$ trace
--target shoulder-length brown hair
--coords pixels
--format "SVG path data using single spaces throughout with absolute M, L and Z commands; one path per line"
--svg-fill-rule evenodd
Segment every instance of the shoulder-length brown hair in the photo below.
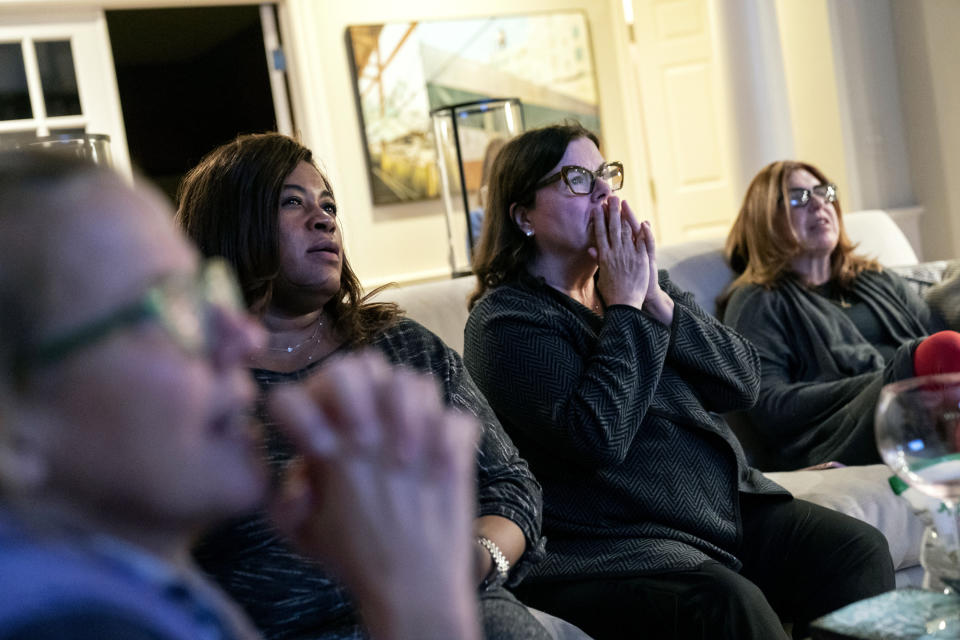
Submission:
M 802 250 L 791 225 L 789 211 L 788 179 L 797 170 L 807 170 L 822 183 L 830 182 L 821 170 L 810 164 L 793 161 L 778 161 L 765 166 L 751 181 L 736 219 L 726 241 L 725 256 L 731 267 L 738 275 L 727 291 L 746 284 L 755 284 L 770 288 L 792 273 L 791 262 Z M 833 205 L 837 215 L 839 231 L 838 243 L 830 257 L 831 269 L 830 279 L 844 287 L 850 284 L 857 274 L 867 269 L 880 270 L 877 261 L 853 253 L 856 247 L 850 240 L 845 230 L 839 198 Z
M 599 147 L 597 136 L 578 123 L 566 123 L 531 130 L 507 142 L 497 155 L 491 169 L 488 186 L 489 190 L 481 237 L 473 258 L 473 269 L 478 282 L 467 303 L 471 309 L 486 290 L 523 276 L 526 266 L 534 256 L 533 240 L 521 232 L 511 214 L 513 204 L 529 208 L 534 206 L 536 197 L 536 185 L 562 158 L 571 141 L 586 137 Z
M 262 314 L 270 303 L 280 268 L 278 208 L 284 180 L 302 161 L 316 167 L 327 189 L 334 193 L 327 177 L 316 164 L 310 150 L 292 138 L 278 133 L 245 134 L 211 151 L 184 178 L 178 190 L 177 221 L 205 256 L 222 256 L 232 264 L 238 276 L 247 305 L 254 314 Z M 323 306 L 340 337 L 348 342 L 365 342 L 378 331 L 396 320 L 400 311 L 394 303 L 368 303 L 358 279 L 344 253 L 339 291 Z

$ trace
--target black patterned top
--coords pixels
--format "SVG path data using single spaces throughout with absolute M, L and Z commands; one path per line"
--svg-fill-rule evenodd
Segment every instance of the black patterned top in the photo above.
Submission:
M 318 565 L 297 555 L 278 536 L 263 516 L 237 522 L 207 537 L 196 551 L 197 560 L 249 614 L 267 639 L 307 638 L 340 639 L 365 638 L 346 590 Z M 460 356 L 424 327 L 410 319 L 402 319 L 375 338 L 370 346 L 382 352 L 390 362 L 432 374 L 439 381 L 446 403 L 476 416 L 483 429 L 477 452 L 478 515 L 498 515 L 513 521 L 522 529 L 526 539 L 526 552 L 511 572 L 511 585 L 519 582 L 530 567 L 540 561 L 544 552 L 540 534 L 542 490 L 466 371 Z M 290 374 L 256 369 L 254 373 L 261 389 L 303 379 L 322 365 L 322 360 Z M 267 420 L 267 456 L 276 471 L 290 461 L 290 452 Z
M 488 292 L 473 309 L 466 325 L 464 358 L 468 368 L 544 488 L 544 533 L 549 539 L 547 559 L 535 568 L 531 580 L 593 575 L 634 575 L 652 571 L 691 568 L 711 558 L 737 570 L 740 564 L 734 554 L 741 535 L 738 492 L 785 494 L 784 490 L 747 466 L 738 441 L 720 417 L 713 413 L 750 406 L 756 397 L 759 380 L 758 356 L 749 342 L 702 311 L 689 294 L 678 291 L 661 270 L 661 287 L 675 300 L 674 320 L 669 328 L 632 306 L 610 305 L 603 318 L 541 281 L 526 280 L 502 285 Z

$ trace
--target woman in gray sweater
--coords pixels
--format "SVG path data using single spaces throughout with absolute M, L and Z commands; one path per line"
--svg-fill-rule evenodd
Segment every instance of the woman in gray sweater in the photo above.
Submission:
M 845 233 L 837 189 L 816 166 L 797 162 L 774 162 L 763 169 L 751 182 L 727 242 L 727 258 L 738 275 L 720 306 L 723 320 L 755 344 L 761 359 L 761 379 L 758 403 L 735 420 L 758 437 L 749 454 L 767 470 L 787 470 L 833 461 L 849 464 L 880 463 L 873 430 L 874 409 L 883 384 L 914 376 L 960 369 L 960 334 L 946 329 L 942 319 L 898 276 L 857 252 Z

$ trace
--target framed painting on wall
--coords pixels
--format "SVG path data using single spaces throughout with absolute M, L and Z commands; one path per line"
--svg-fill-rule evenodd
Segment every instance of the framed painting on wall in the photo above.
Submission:
M 530 128 L 574 118 L 592 131 L 600 132 L 599 107 L 587 19 L 583 12 L 554 12 L 534 15 L 441 21 L 395 23 L 348 26 L 346 38 L 352 64 L 356 98 L 363 130 L 373 202 L 378 205 L 440 197 L 440 185 L 430 111 L 438 108 L 487 98 L 514 97 L 521 100 L 525 125 Z

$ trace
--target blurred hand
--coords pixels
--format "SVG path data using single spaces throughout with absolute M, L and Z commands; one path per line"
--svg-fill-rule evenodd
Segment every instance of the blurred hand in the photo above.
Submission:
M 828 461 L 800 469 L 801 470 L 824 470 L 828 469 L 843 468 L 847 466 L 837 461 Z
M 475 444 L 478 430 L 472 419 L 444 408 L 433 379 L 389 366 L 379 355 L 363 354 L 334 361 L 303 383 L 280 388 L 270 397 L 269 409 L 301 454 L 285 479 L 283 491 L 271 509 L 277 526 L 305 553 L 331 567 L 356 597 L 366 624 L 374 638 L 477 638 L 478 632 L 473 564 L 475 542 L 473 537 Z
M 613 196 L 591 211 L 595 243 L 590 252 L 598 261 L 598 275 L 597 284 L 606 304 L 625 304 L 642 309 L 649 283 L 650 272 L 646 245 L 638 233 L 639 228 L 634 226 L 635 221 L 627 203 Z

